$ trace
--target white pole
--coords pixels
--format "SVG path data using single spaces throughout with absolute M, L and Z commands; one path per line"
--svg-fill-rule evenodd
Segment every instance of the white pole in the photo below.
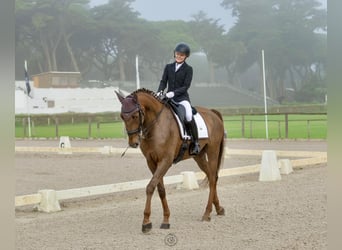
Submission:
M 29 99 L 28 97 L 29 93 L 27 93 L 26 96 L 27 111 L 28 119 L 28 129 L 29 137 L 31 137 L 31 128 L 30 113 L 29 103 Z M 27 69 L 27 62 L 25 59 L 25 68 L 26 72 L 28 72 Z
M 137 89 L 140 89 L 140 79 L 139 74 L 138 55 L 136 55 L 136 83 Z
M 266 139 L 268 139 L 268 124 L 267 107 L 267 99 L 266 86 L 265 69 L 264 51 L 265 50 L 262 50 L 262 62 L 263 78 L 264 95 L 264 105 L 265 121 L 266 135 Z

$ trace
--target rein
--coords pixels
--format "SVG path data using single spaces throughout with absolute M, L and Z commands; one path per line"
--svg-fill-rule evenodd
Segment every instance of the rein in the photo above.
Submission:
M 142 132 L 142 128 L 143 120 L 142 118 L 144 115 L 139 103 L 137 103 L 137 108 L 131 112 L 129 113 L 133 113 L 136 109 L 138 109 L 139 115 L 139 124 L 138 128 L 133 130 L 128 130 L 130 131 L 126 130 L 126 131 L 128 135 L 128 136 L 133 135 L 137 133 L 138 133 Z
M 146 127 L 142 130 L 142 135 L 141 133 L 142 138 L 146 138 L 146 134 L 147 135 L 149 131 L 158 120 L 165 107 L 165 105 L 163 105 L 162 109 L 158 112 L 154 120 Z
M 138 110 L 139 114 L 139 124 L 137 129 L 131 130 L 126 130 L 126 131 L 128 135 L 129 136 L 140 133 L 139 134 L 139 136 L 143 139 L 145 139 L 149 131 L 158 120 L 165 107 L 165 103 L 162 108 L 157 114 L 155 118 L 149 125 L 144 127 L 144 121 L 143 117 L 145 116 L 144 112 L 143 112 L 139 103 L 137 103 L 136 109 L 135 109 L 129 113 L 133 113 L 134 111 Z

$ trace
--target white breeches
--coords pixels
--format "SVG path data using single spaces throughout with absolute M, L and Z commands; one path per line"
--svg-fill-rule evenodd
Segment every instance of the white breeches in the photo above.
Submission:
M 181 104 L 185 109 L 186 114 L 185 115 L 186 121 L 189 122 L 192 120 L 192 109 L 190 103 L 187 101 L 185 100 L 178 103 Z

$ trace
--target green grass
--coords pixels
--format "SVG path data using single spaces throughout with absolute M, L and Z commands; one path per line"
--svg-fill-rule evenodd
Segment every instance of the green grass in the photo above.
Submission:
M 326 115 L 288 115 L 288 138 L 293 139 L 326 139 L 327 131 L 327 119 Z M 242 130 L 242 116 L 234 116 L 224 117 L 225 128 L 228 134 L 228 138 L 266 138 L 266 128 L 265 117 L 262 115 L 252 115 L 248 116 L 245 116 L 244 127 L 244 137 Z M 268 115 L 268 137 L 271 139 L 286 138 L 285 125 L 285 115 Z
M 124 131 L 124 126 L 122 122 L 116 122 L 112 123 L 101 123 L 98 129 L 96 122 L 91 124 L 90 137 L 89 134 L 89 127 L 88 123 L 64 124 L 60 124 L 58 127 L 58 136 L 68 136 L 72 138 L 122 138 L 125 136 Z M 42 125 L 40 126 L 35 126 L 31 128 L 31 136 L 38 138 L 56 138 L 56 125 Z M 16 138 L 24 138 L 24 130 L 22 126 L 16 124 L 15 132 Z M 25 134 L 28 135 L 28 128 Z
M 327 133 L 327 115 L 288 115 L 288 138 L 293 139 L 326 139 Z M 90 137 L 89 134 L 89 127 L 88 123 L 62 124 L 58 125 L 58 136 L 68 136 L 72 138 L 121 138 L 125 137 L 124 126 L 122 122 L 105 123 L 101 123 L 98 128 L 95 122 L 91 124 Z M 265 119 L 264 115 L 250 115 L 244 117 L 244 137 L 242 133 L 242 116 L 224 116 L 224 126 L 229 138 L 266 138 Z M 268 115 L 268 135 L 269 139 L 285 138 L 285 115 Z M 42 125 L 31 127 L 31 136 L 38 138 L 56 138 L 56 128 L 54 124 L 50 125 Z M 15 134 L 16 138 L 24 138 L 24 129 L 21 123 L 17 123 L 15 129 Z M 26 131 L 26 137 L 28 137 L 28 131 Z M 308 120 L 310 121 L 308 125 Z

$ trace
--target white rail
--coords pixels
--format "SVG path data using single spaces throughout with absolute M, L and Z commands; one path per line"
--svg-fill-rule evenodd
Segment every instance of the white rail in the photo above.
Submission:
M 58 202 L 60 200 L 85 197 L 95 195 L 100 195 L 131 190 L 133 190 L 145 188 L 150 180 L 146 179 L 140 180 L 120 183 L 105 185 L 94 186 L 55 191 L 56 190 L 40 190 L 37 194 L 33 194 L 18 196 L 15 197 L 15 207 L 29 205 L 40 204 L 41 210 L 47 212 L 56 211 L 60 210 Z M 311 157 L 309 158 L 291 160 L 293 168 L 313 165 L 327 162 L 327 154 L 324 152 L 306 152 L 299 153 L 296 151 L 277 151 L 278 156 L 290 155 L 296 157 Z M 192 186 L 184 186 L 184 180 L 188 183 L 188 179 L 194 177 L 198 180 L 204 179 L 206 175 L 202 172 L 195 173 L 187 171 L 188 172 L 183 172 L 179 175 L 169 176 L 164 177 L 164 185 L 177 184 L 183 184 L 181 187 L 191 189 L 194 187 Z M 256 173 L 260 171 L 260 164 L 234 168 L 221 169 L 219 173 L 219 177 Z M 230 154 L 250 154 L 253 152 L 234 151 L 230 150 Z M 42 203 L 54 203 L 57 207 L 51 207 L 51 205 L 43 206 Z M 47 153 L 51 151 L 43 151 Z

